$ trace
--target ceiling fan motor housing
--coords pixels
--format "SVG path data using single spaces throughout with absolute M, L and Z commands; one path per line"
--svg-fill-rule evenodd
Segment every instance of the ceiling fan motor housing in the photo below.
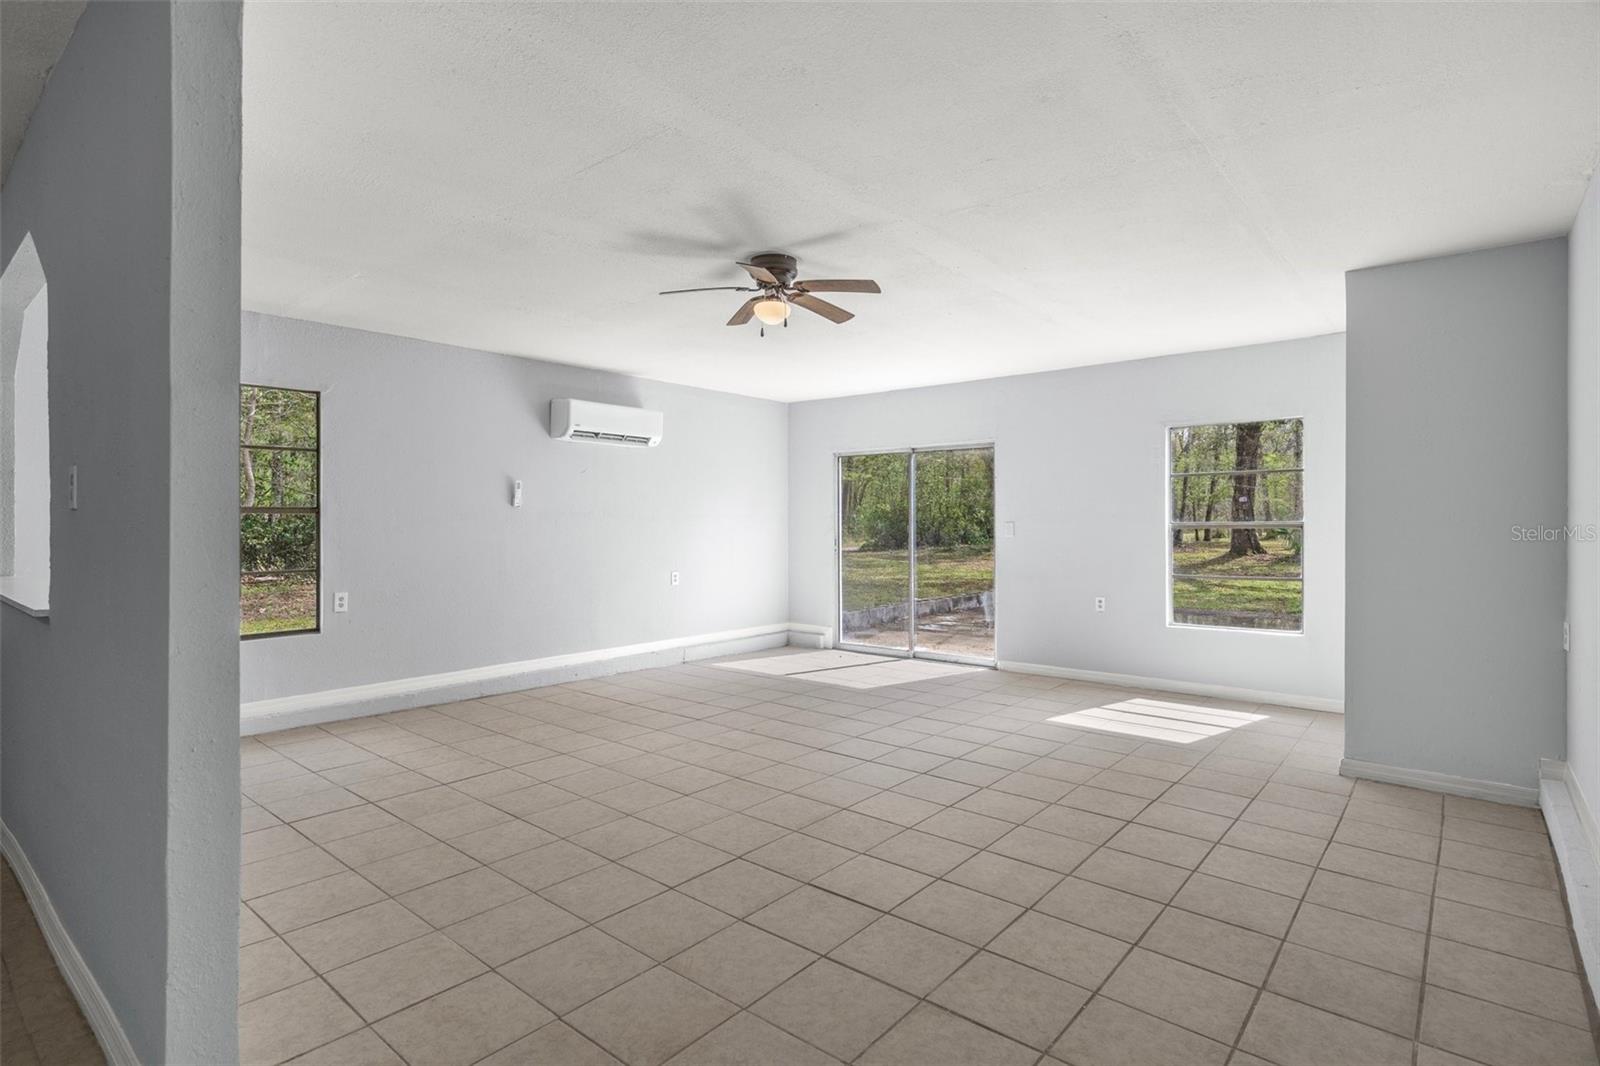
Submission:
M 768 252 L 751 256 L 748 261 L 753 265 L 764 268 L 777 278 L 784 289 L 792 286 L 797 276 L 797 259 L 793 256 L 781 253 Z

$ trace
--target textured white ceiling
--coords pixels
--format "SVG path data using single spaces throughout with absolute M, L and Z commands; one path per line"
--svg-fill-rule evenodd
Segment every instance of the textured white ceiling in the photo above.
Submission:
M 786 400 L 881 390 L 1340 331 L 1345 269 L 1564 233 L 1600 145 L 1600 7 L 1593 3 L 951 4 L 253 3 L 245 16 L 244 299 L 251 309 Z M 837 297 L 860 317 L 840 327 L 799 311 L 788 330 L 724 327 L 738 293 L 655 296 L 657 289 L 742 282 L 732 259 L 768 248 L 798 253 L 804 275 L 878 278 L 885 294 Z
M 86 0 L 4 0 L 0 5 L 0 181 L 8 173 L 51 69 L 61 56 L 86 5 Z

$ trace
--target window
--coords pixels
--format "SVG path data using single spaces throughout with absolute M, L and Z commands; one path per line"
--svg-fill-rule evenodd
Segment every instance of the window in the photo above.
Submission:
M 240 402 L 240 482 L 241 636 L 245 638 L 317 631 L 319 627 L 320 557 L 320 395 L 310 391 L 243 385 Z
M 0 428 L 0 483 L 5 485 L 0 511 L 0 599 L 35 617 L 48 617 L 51 574 L 51 466 L 49 424 L 49 333 L 48 286 L 32 235 L 25 236 L 0 277 Z
M 1169 430 L 1170 509 L 1169 514 L 1170 619 L 1173 624 L 1301 632 L 1303 627 L 1303 420 L 1282 420 L 1179 427 Z

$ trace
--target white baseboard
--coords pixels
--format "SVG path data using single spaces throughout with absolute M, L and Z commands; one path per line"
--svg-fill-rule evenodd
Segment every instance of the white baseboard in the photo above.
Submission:
M 9 862 L 26 896 L 60 973 L 75 997 L 99 1043 L 110 1066 L 138 1066 L 138 1061 L 130 1042 L 115 1013 L 61 921 L 36 872 L 9 828 L 0 823 L 0 848 Z
M 829 627 L 795 623 L 789 623 L 789 645 L 815 649 L 826 649 L 834 647 L 833 630 Z
M 1236 700 L 1343 714 L 1343 700 L 1167 679 L 1011 661 L 999 661 L 996 666 L 1003 670 L 1076 680 L 1116 686 Z
M 1471 778 L 1431 771 L 1380 764 L 1345 758 L 1340 763 L 1340 775 L 1347 777 L 1365 779 L 1500 803 L 1528 807 L 1539 807 L 1539 790 L 1531 787 Z
M 1590 806 L 1568 764 L 1559 760 L 1541 760 L 1539 798 L 1564 883 L 1580 960 L 1592 989 L 1600 986 L 1600 829 Z
M 609 675 L 624 671 L 658 667 L 796 643 L 812 647 L 811 641 L 831 640 L 830 629 L 796 623 L 776 624 L 607 648 L 255 701 L 241 704 L 241 736 L 323 723 Z

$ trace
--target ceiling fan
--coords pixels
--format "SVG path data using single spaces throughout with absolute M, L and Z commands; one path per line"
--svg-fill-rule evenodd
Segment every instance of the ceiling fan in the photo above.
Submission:
M 752 286 L 728 286 L 667 290 L 662 295 L 707 291 L 734 291 L 755 293 L 728 320 L 727 325 L 740 326 L 755 318 L 762 324 L 762 336 L 766 325 L 786 325 L 793 306 L 803 307 L 839 325 L 855 317 L 852 313 L 813 294 L 820 292 L 881 293 L 881 289 L 875 281 L 864 279 L 832 279 L 796 280 L 798 263 L 794 256 L 780 253 L 761 253 L 738 263 L 756 284 Z

